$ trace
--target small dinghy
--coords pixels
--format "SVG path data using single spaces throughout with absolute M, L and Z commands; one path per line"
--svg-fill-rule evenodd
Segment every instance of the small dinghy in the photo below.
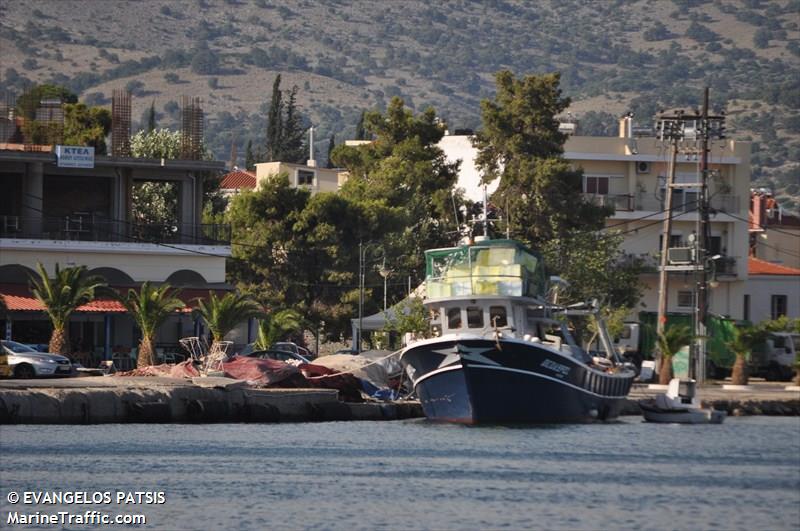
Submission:
M 666 393 L 657 395 L 654 399 L 642 400 L 639 403 L 646 421 L 664 423 L 701 424 L 718 424 L 722 423 L 728 412 L 711 408 L 703 408 L 699 400 L 695 395 L 695 380 L 681 382 L 679 378 L 673 378 L 670 382 Z

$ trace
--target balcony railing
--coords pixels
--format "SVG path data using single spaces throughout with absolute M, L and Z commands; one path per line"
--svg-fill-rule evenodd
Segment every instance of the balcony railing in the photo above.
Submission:
M 81 215 L 58 217 L 29 218 L 16 216 L 0 215 L 0 238 L 41 239 L 101 242 L 121 242 L 144 243 L 209 245 L 229 245 L 231 240 L 230 226 L 215 224 L 176 224 L 172 225 L 156 224 L 139 224 Z
M 737 261 L 736 257 L 730 256 L 722 256 L 722 257 L 712 261 L 709 267 L 709 273 L 713 274 L 717 277 L 735 277 L 737 274 Z M 639 255 L 640 260 L 639 264 L 643 269 L 643 273 L 657 273 L 660 269 L 660 253 L 648 254 Z
M 738 213 L 740 205 L 739 196 L 720 194 L 710 196 L 710 208 L 718 212 L 731 213 Z M 659 211 L 664 210 L 665 204 L 664 199 L 655 197 L 651 192 L 650 194 L 638 193 L 635 199 L 635 209 L 646 211 Z M 673 211 L 680 213 L 696 212 L 698 208 L 698 194 L 694 193 L 689 194 L 673 196 Z
M 633 211 L 635 203 L 633 195 L 625 194 L 596 194 L 584 193 L 583 196 L 586 201 L 599 206 L 612 206 L 617 211 Z

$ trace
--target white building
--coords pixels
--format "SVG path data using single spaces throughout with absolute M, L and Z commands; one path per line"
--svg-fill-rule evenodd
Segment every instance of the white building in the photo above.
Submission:
M 620 137 L 570 136 L 565 145 L 565 158 L 584 170 L 582 190 L 588 200 L 615 206 L 615 213 L 607 219 L 606 225 L 625 233 L 623 249 L 628 253 L 645 257 L 652 266 L 651 271 L 641 277 L 645 287 L 641 310 L 652 312 L 657 311 L 658 259 L 663 226 L 665 187 L 670 148 L 652 137 L 633 137 L 630 122 L 622 123 Z M 709 194 L 712 211 L 710 220 L 711 238 L 709 245 L 710 255 L 721 255 L 714 263 L 715 280 L 710 293 L 710 312 L 738 319 L 748 317 L 755 321 L 771 318 L 771 313 L 749 299 L 748 280 L 749 233 L 748 228 L 751 143 L 732 140 L 712 142 L 709 158 Z M 697 188 L 687 187 L 673 191 L 673 219 L 670 247 L 686 247 L 698 223 L 697 201 L 699 192 Z M 482 197 L 477 170 L 474 165 L 476 151 L 466 136 L 444 138 L 439 145 L 450 161 L 460 159 L 462 163 L 458 185 L 465 189 L 467 197 L 478 200 Z M 668 312 L 691 313 L 696 282 L 690 272 L 673 272 L 669 274 Z M 676 182 L 690 184 L 699 182 L 699 162 L 696 156 L 682 154 L 677 157 Z M 781 282 L 792 283 L 792 276 L 781 276 Z M 790 304 L 789 315 L 798 315 L 793 311 Z
M 29 343 L 46 343 L 50 333 L 49 321 L 36 300 L 30 294 L 28 282 L 40 262 L 51 275 L 57 263 L 62 267 L 82 265 L 122 293 L 145 282 L 165 283 L 182 288 L 181 298 L 191 305 L 197 297 L 207 296 L 209 290 L 230 290 L 225 283 L 225 262 L 231 251 L 229 228 L 222 226 L 203 225 L 201 219 L 204 175 L 221 171 L 224 163 L 214 161 L 158 160 L 96 156 L 90 168 L 59 167 L 55 153 L 0 150 L 0 264 L 0 290 L 9 311 L 0 324 L 0 335 Z M 72 316 L 69 333 L 71 340 L 79 350 L 90 354 L 92 362 L 110 358 L 113 350 L 129 350 L 137 344 L 136 332 L 131 319 L 120 304 L 110 300 L 99 300 L 82 307 Z M 170 226 L 136 224 L 133 220 L 131 190 L 136 181 L 172 181 L 178 186 L 177 224 Z M 159 349 L 178 350 L 177 339 L 199 331 L 189 312 L 176 316 L 159 330 Z

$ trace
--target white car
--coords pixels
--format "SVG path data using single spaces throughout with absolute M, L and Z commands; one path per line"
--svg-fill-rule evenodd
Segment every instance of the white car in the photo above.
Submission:
M 71 362 L 67 357 L 56 354 L 39 352 L 28 346 L 14 341 L 2 340 L 0 344 L 8 357 L 8 364 L 14 377 L 24 379 L 46 376 L 67 376 L 72 374 L 73 370 Z

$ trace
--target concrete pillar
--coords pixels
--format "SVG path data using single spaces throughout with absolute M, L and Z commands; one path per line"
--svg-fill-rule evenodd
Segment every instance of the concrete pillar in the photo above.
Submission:
M 256 318 L 249 318 L 247 322 L 247 344 L 254 342 L 254 333 L 256 322 Z
M 104 360 L 112 360 L 112 321 L 113 317 L 112 314 L 104 314 Z
M 112 216 L 114 228 L 110 237 L 113 241 L 128 241 L 131 234 L 130 226 L 132 202 L 131 201 L 133 180 L 131 174 L 131 170 L 127 168 L 116 170 L 113 181 L 112 192 L 113 196 L 112 203 Z
M 23 219 L 21 224 L 25 232 L 37 237 L 41 235 L 43 228 L 43 163 L 36 162 L 27 164 L 26 173 L 23 179 L 23 193 L 21 215 Z
M 195 206 L 194 210 L 195 214 L 194 224 L 199 227 L 202 223 L 203 199 L 203 174 L 202 173 L 194 175 L 194 204 Z M 200 232 L 196 236 L 201 237 Z
M 179 224 L 178 231 L 181 238 L 179 243 L 194 243 L 195 214 L 194 201 L 194 183 L 192 178 L 188 175 L 178 182 L 178 220 Z

